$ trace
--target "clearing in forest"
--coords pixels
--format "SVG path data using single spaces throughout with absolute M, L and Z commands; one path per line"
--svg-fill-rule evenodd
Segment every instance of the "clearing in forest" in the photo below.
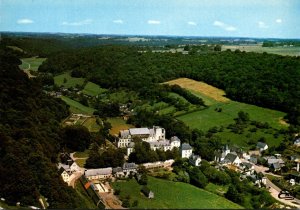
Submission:
M 226 93 L 222 90 L 207 84 L 203 82 L 201 82 L 186 78 L 180 78 L 166 82 L 165 83 L 165 84 L 174 85 L 176 84 L 183 88 L 193 91 L 199 92 L 206 96 L 211 98 L 217 101 L 222 102 L 228 102 L 231 100 L 224 96 L 225 94 Z

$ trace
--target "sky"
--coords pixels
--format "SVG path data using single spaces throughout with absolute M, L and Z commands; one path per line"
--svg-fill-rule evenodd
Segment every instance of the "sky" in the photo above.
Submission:
M 234 37 L 279 38 L 300 38 L 300 0 L 0 0 L 0 31 L 23 32 L 51 32 L 74 33 L 113 34 L 136 35 L 167 35 L 190 36 L 211 36 Z

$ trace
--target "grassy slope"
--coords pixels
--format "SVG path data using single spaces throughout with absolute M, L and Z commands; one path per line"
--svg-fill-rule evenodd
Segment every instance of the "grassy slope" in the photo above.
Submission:
M 77 181 L 75 185 L 75 190 L 77 194 L 78 194 L 80 198 L 81 197 L 84 202 L 83 206 L 82 207 L 82 208 L 95 209 L 96 209 L 96 206 L 93 201 L 89 196 L 79 181 Z
M 216 89 L 216 92 L 211 92 L 213 94 L 213 98 L 209 96 L 210 92 L 207 91 L 205 95 L 199 91 L 201 87 L 199 88 L 195 81 L 190 81 L 178 79 L 170 82 L 178 81 L 180 86 L 182 84 L 186 86 L 188 90 L 195 95 L 203 99 L 208 108 L 198 111 L 193 112 L 177 117 L 177 118 L 185 123 L 192 128 L 197 128 L 201 130 L 206 131 L 211 128 L 215 126 L 222 126 L 226 128 L 229 124 L 234 123 L 234 118 L 236 118 L 239 111 L 243 111 L 249 113 L 250 119 L 255 120 L 261 122 L 266 122 L 274 129 L 269 131 L 263 130 L 258 130 L 255 134 L 248 131 L 250 127 L 246 129 L 244 133 L 240 134 L 235 134 L 226 129 L 222 132 L 219 132 L 217 135 L 221 136 L 225 144 L 228 139 L 231 143 L 246 147 L 248 147 L 247 142 L 251 140 L 258 141 L 260 137 L 265 137 L 267 143 L 271 146 L 278 146 L 282 140 L 283 137 L 274 138 L 275 129 L 287 128 L 285 127 L 287 126 L 280 123 L 280 119 L 286 114 L 282 112 L 247 104 L 229 100 L 227 102 L 223 102 L 215 100 L 214 98 L 218 98 L 217 94 L 219 90 Z M 216 108 L 222 108 L 222 112 L 215 111 Z
M 127 124 L 126 125 L 126 121 L 121 118 L 116 118 L 118 117 L 114 118 L 109 118 L 108 121 L 112 125 L 112 129 L 110 129 L 110 133 L 111 135 L 118 134 L 119 134 L 120 129 L 121 130 L 125 130 L 133 127 L 133 125 Z
M 146 198 L 143 194 L 140 193 L 141 186 L 133 179 L 127 182 L 114 182 L 113 185 L 115 189 L 121 189 L 121 197 L 126 197 L 124 196 L 130 195 L 131 204 L 134 200 L 138 200 L 138 204 L 137 208 L 155 208 L 159 209 L 166 208 L 177 208 L 181 209 L 192 208 L 204 208 L 208 209 L 215 208 L 230 208 L 232 209 L 241 208 L 240 206 L 222 197 L 209 192 L 198 188 L 189 184 L 178 182 L 173 182 L 165 180 L 149 177 L 148 180 L 148 186 L 154 193 L 155 199 L 150 199 Z
M 37 58 L 33 57 L 31 58 L 25 58 L 21 59 L 22 63 L 20 66 L 21 69 L 26 69 L 30 70 L 37 71 L 39 66 L 47 59 L 45 58 Z M 30 63 L 30 69 L 28 69 L 29 67 L 28 63 L 29 65 Z
M 100 87 L 100 86 L 94 83 L 90 82 L 88 82 L 82 91 L 82 93 L 92 96 L 96 96 L 106 91 L 107 90 Z
M 64 85 L 63 86 L 67 88 L 71 87 L 75 87 L 77 85 L 81 85 L 79 86 L 83 85 L 83 84 L 85 80 L 84 78 L 77 78 L 71 77 L 70 73 L 65 73 L 54 77 L 54 81 L 56 85 L 60 86 Z M 64 78 L 68 79 L 67 80 L 66 83 L 64 83 Z
M 67 103 L 67 104 L 71 106 L 70 107 L 71 112 L 79 113 L 75 111 L 78 110 L 79 110 L 81 114 L 82 113 L 88 114 L 92 115 L 95 110 L 95 109 L 85 106 L 80 103 L 69 98 L 65 96 L 62 96 L 61 99 Z M 73 108 L 75 109 L 72 109 Z

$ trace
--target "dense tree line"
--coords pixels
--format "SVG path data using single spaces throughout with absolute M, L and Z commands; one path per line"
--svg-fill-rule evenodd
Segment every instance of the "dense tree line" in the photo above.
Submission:
M 75 208 L 79 207 L 84 208 L 82 200 L 75 192 L 72 188 L 68 187 L 62 180 L 55 165 L 60 148 L 63 141 L 60 135 L 60 121 L 69 114 L 67 107 L 60 99 L 51 98 L 43 93 L 40 84 L 38 80 L 29 80 L 26 74 L 17 67 L 21 61 L 10 55 L 10 53 L 1 49 L 0 54 L 1 67 L 0 74 L 0 86 L 1 90 L 0 95 L 0 187 L 0 193 L 1 197 L 5 198 L 7 203 L 11 205 L 21 202 L 21 205 L 39 205 L 38 199 L 42 195 L 47 198 L 51 208 Z
M 196 105 L 205 106 L 204 101 L 200 98 L 194 95 L 188 91 L 183 88 L 182 88 L 178 85 L 172 85 L 170 88 L 171 91 L 178 94 L 183 97 L 192 104 Z
M 155 84 L 180 77 L 186 77 L 200 81 L 206 82 L 219 88 L 224 89 L 228 97 L 232 99 L 274 109 L 281 110 L 290 113 L 289 118 L 292 123 L 299 123 L 300 86 L 298 82 L 300 79 L 300 61 L 298 57 L 281 56 L 277 55 L 226 51 L 222 52 L 205 54 L 185 55 L 178 53 L 140 53 L 137 48 L 133 47 L 117 46 L 107 46 L 59 53 L 50 57 L 40 68 L 39 71 L 44 72 L 50 72 L 55 74 L 72 70 L 78 70 L 86 72 L 87 78 L 105 88 L 116 88 L 125 87 L 139 92 L 155 87 Z

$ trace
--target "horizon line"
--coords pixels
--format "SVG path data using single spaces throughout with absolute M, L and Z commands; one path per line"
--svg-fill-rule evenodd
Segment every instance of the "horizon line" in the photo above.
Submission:
M 61 34 L 88 35 L 110 36 L 134 36 L 153 37 L 185 37 L 204 38 L 240 38 L 247 39 L 245 38 L 254 39 L 274 39 L 293 40 L 300 40 L 300 38 L 289 38 L 269 37 L 258 37 L 238 36 L 216 36 L 210 35 L 206 36 L 196 35 L 158 35 L 160 34 L 155 35 L 135 34 L 115 34 L 95 33 L 91 33 L 67 32 L 37 32 L 29 31 L 31 32 L 23 31 L 0 31 L 0 35 L 1 37 L 1 33 L 19 33 L 46 34 Z

